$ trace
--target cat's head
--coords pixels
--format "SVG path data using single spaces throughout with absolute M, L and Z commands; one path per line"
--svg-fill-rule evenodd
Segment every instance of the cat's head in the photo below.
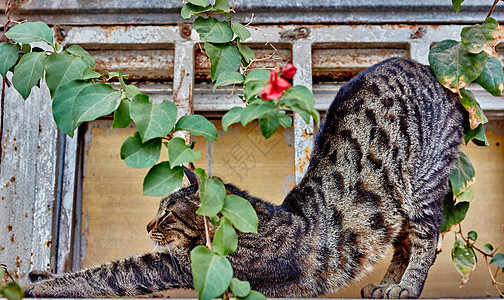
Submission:
M 204 223 L 203 218 L 195 213 L 199 205 L 198 192 L 198 186 L 194 184 L 183 188 L 171 194 L 167 197 L 162 199 L 156 216 L 147 226 L 150 237 L 157 246 L 170 249 L 181 248 L 192 248 L 197 245 L 204 243 Z

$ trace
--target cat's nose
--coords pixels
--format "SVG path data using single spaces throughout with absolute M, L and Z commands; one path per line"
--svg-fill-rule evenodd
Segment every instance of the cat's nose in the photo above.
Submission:
M 146 228 L 148 233 L 151 232 L 155 225 L 156 225 L 157 221 L 155 219 L 151 220 L 147 225 Z

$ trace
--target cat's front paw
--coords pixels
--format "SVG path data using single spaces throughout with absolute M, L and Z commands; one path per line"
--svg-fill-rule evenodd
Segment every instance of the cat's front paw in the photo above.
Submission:
M 418 292 L 413 289 L 413 288 L 399 284 L 393 284 L 395 285 L 391 285 L 386 289 L 384 298 L 393 299 L 402 299 L 417 298 L 419 297 Z
M 364 287 L 361 291 L 361 295 L 363 298 L 374 299 L 401 299 L 418 298 L 418 293 L 413 289 L 409 287 L 406 287 L 400 284 L 386 285 L 381 285 L 371 284 Z
M 26 298 L 52 298 L 56 297 L 56 296 L 52 290 L 48 288 L 43 285 L 37 284 L 29 284 L 21 286 L 21 287 L 23 291 Z
M 373 299 L 382 299 L 385 291 L 387 287 L 382 285 L 370 284 L 366 286 L 361 290 L 361 296 L 362 298 Z

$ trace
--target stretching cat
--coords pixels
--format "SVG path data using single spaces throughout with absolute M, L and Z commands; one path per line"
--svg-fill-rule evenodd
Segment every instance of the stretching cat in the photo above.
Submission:
M 383 62 L 362 72 L 341 89 L 326 114 L 324 122 L 318 134 L 309 167 L 304 178 L 286 197 L 281 206 L 276 206 L 253 197 L 231 185 L 226 185 L 228 192 L 248 199 L 257 211 L 259 222 L 259 234 L 239 234 L 239 249 L 229 257 L 234 269 L 234 277 L 251 282 L 252 288 L 270 297 L 311 297 L 334 291 L 352 280 L 361 278 L 386 251 L 389 245 L 393 245 L 395 252 L 390 266 L 381 284 L 365 286 L 361 296 L 371 298 L 416 298 L 420 295 L 430 267 L 435 259 L 441 219 L 441 204 L 448 187 L 448 175 L 462 139 L 464 117 L 455 95 L 443 88 L 428 67 L 403 58 L 395 58 Z M 160 251 L 111 262 L 74 273 L 58 275 L 24 287 L 27 297 L 96 297 L 131 296 L 175 288 L 193 288 L 189 252 L 194 246 L 204 244 L 203 218 L 194 213 L 198 206 L 198 186 L 193 184 L 174 193 L 162 200 L 157 216 L 146 228 Z

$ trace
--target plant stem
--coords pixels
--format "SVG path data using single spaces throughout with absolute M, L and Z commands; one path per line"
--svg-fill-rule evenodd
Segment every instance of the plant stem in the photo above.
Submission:
M 490 17 L 494 10 L 496 6 L 499 1 L 500 0 L 494 0 L 494 2 L 492 6 L 490 11 L 489 12 L 487 16 L 487 18 Z
M 213 252 L 212 244 L 211 242 L 209 230 L 209 226 L 208 217 L 206 216 L 204 216 L 205 235 L 206 237 L 206 247 L 208 248 Z

